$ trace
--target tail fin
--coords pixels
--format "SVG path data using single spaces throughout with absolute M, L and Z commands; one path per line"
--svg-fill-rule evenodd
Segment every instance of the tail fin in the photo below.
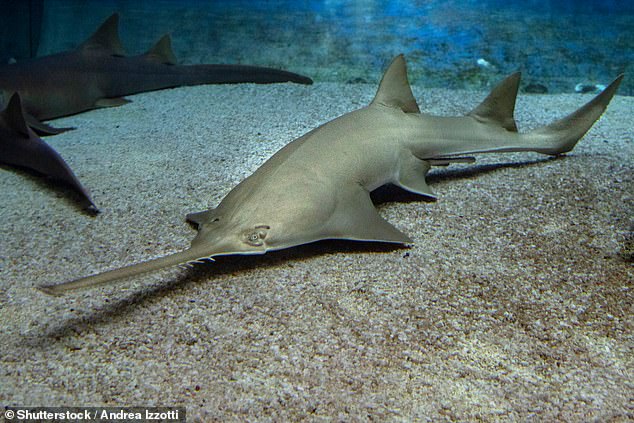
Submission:
M 208 258 L 209 254 L 199 249 L 195 249 L 191 248 L 186 250 L 162 257 L 112 270 L 55 285 L 40 286 L 38 289 L 46 294 L 58 296 L 68 291 L 98 286 L 102 285 L 115 281 L 122 280 L 137 275 L 153 271 L 172 266 L 182 265 L 202 261 Z
M 174 86 L 209 84 L 256 83 L 261 84 L 287 82 L 291 82 L 309 85 L 313 84 L 313 80 L 308 77 L 288 71 L 265 67 L 242 65 L 217 65 L 199 64 L 195 65 L 186 65 L 177 67 L 181 74 L 176 80 L 161 87 Z
M 571 114 L 551 124 L 535 130 L 525 135 L 537 145 L 543 145 L 534 150 L 544 154 L 557 155 L 562 154 L 572 150 L 576 144 L 588 131 L 592 126 L 603 114 L 618 88 L 623 78 L 622 73 L 602 92 L 583 106 Z

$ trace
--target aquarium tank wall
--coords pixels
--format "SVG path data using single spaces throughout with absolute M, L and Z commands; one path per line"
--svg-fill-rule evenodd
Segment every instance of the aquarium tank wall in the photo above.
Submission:
M 592 91 L 608 83 L 620 73 L 628 73 L 634 60 L 634 2 L 614 0 L 513 1 L 503 0 L 335 0 L 313 1 L 289 0 L 128 0 L 2 0 L 0 57 L 4 62 L 55 53 L 76 47 L 110 14 L 118 11 L 121 16 L 120 35 L 129 54 L 140 54 L 165 33 L 172 34 L 174 50 L 181 63 L 244 63 L 285 68 L 310 76 L 318 82 L 376 83 L 389 60 L 398 53 L 405 53 L 409 64 L 412 83 L 432 87 L 487 89 L 502 76 L 518 70 L 523 72 L 522 91 L 532 93 L 570 93 Z M 618 94 L 632 95 L 634 88 L 633 78 L 626 78 Z

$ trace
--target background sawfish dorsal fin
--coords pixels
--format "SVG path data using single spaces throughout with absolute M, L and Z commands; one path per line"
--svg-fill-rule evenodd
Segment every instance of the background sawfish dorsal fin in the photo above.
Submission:
M 11 129 L 29 138 L 29 132 L 24 113 L 20 97 L 18 93 L 14 93 L 11 97 L 6 108 L 2 113 L 2 117 Z
M 115 13 L 107 19 L 102 24 L 93 34 L 93 35 L 79 46 L 79 51 L 99 51 L 116 56 L 125 56 L 125 51 L 118 35 L 118 27 L 119 17 L 118 13 Z
M 176 57 L 173 52 L 171 45 L 171 38 L 169 34 L 165 34 L 149 51 L 145 53 L 143 57 L 149 60 L 160 63 L 165 64 L 172 65 L 176 65 L 177 61 Z
M 519 71 L 509 76 L 495 87 L 485 99 L 485 100 L 469 113 L 468 115 L 483 123 L 501 126 L 509 131 L 516 132 L 518 131 L 517 125 L 514 119 L 514 109 L 521 75 Z
M 390 107 L 396 107 L 408 113 L 421 113 L 412 92 L 407 76 L 406 62 L 403 54 L 400 54 L 391 62 L 382 79 L 376 95 L 371 104 L 381 104 Z

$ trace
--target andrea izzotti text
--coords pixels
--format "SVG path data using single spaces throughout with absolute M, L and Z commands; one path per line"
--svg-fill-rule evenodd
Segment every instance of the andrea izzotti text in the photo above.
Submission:
M 58 407 L 31 407 L 27 408 L 13 407 L 9 407 L 4 412 L 5 421 L 57 421 L 62 422 L 66 421 L 71 422 L 81 421 L 144 422 L 156 421 L 167 422 L 186 422 L 186 411 L 184 407 L 131 407 L 127 408 L 109 407 L 70 407 L 66 408 Z

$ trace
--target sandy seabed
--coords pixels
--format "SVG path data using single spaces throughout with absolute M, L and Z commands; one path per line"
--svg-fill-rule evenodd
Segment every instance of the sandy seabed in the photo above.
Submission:
M 196 232 L 184 222 L 184 214 L 214 206 L 233 187 L 285 144 L 323 122 L 369 103 L 377 86 L 318 83 L 313 86 L 283 85 L 208 86 L 176 89 L 134 96 L 132 105 L 95 111 L 53 122 L 56 126 L 77 126 L 77 130 L 46 139 L 69 163 L 103 212 L 94 218 L 78 209 L 74 195 L 21 172 L 0 170 L 0 404 L 4 406 L 73 405 L 186 405 L 188 421 L 417 420 L 627 421 L 634 418 L 633 262 L 634 154 L 633 97 L 616 97 L 603 117 L 570 155 L 555 160 L 531 153 L 480 156 L 477 164 L 434 169 L 428 179 L 439 199 L 435 204 L 391 190 L 380 194 L 380 214 L 416 241 L 411 248 L 348 242 L 323 242 L 257 257 L 229 257 L 191 269 L 168 269 L 104 288 L 50 298 L 32 288 L 38 285 L 57 282 L 185 249 Z M 581 106 L 590 96 L 519 96 L 516 116 L 522 130 L 534 128 Z M 481 93 L 413 88 L 424 112 L 452 115 L 465 113 L 485 96 Z

